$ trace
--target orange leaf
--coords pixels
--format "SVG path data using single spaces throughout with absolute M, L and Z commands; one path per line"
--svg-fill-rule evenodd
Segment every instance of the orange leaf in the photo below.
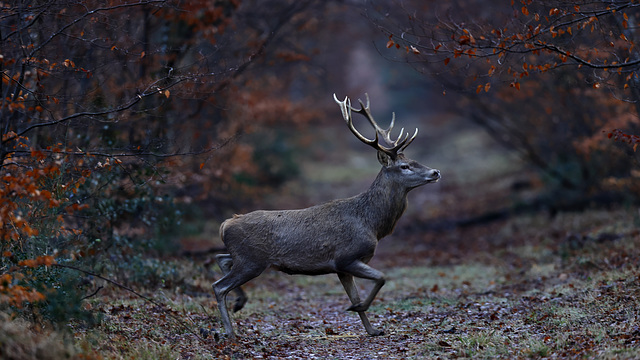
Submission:
M 45 255 L 38 257 L 36 260 L 39 265 L 42 265 L 49 266 L 55 263 L 56 262 L 53 256 L 49 255 Z
M 446 58 L 445 60 L 444 58 L 444 64 L 447 65 L 448 65 L 449 61 L 450 63 L 450 58 Z
M 18 263 L 19 266 L 32 267 L 36 267 L 37 265 L 37 264 L 36 260 L 32 259 L 25 259 L 27 260 L 23 260 Z
M 395 43 L 394 41 L 390 39 L 387 43 L 386 46 L 387 48 L 391 48 Z
M 526 16 L 530 15 L 529 14 L 529 12 L 526 6 L 523 6 L 521 10 L 522 10 L 522 13 Z

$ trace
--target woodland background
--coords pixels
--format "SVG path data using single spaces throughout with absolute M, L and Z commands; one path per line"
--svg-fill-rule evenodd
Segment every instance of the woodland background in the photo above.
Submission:
M 334 325 L 346 316 L 339 294 L 313 279 L 271 298 L 270 290 L 292 285 L 272 273 L 248 292 L 258 298 L 255 310 L 239 318 L 238 331 L 250 340 L 227 343 L 217 333 L 219 325 L 209 283 L 221 276 L 211 260 L 221 248 L 217 226 L 233 214 L 259 209 L 300 208 L 365 190 L 378 170 L 375 155 L 348 133 L 332 95 L 362 99 L 367 92 L 377 121 L 386 123 L 394 111 L 398 127 L 421 129 L 407 155 L 444 174 L 440 183 L 415 190 L 397 232 L 382 242 L 376 266 L 399 277 L 426 281 L 391 288 L 379 301 L 378 320 L 383 323 L 423 317 L 423 327 L 391 331 L 391 337 L 364 348 L 398 356 L 635 356 L 640 338 L 636 312 L 618 314 L 622 307 L 637 308 L 637 258 L 634 253 L 640 235 L 640 55 L 634 43 L 639 39 L 640 9 L 635 1 L 0 1 L 0 355 L 4 358 L 182 358 L 320 356 L 327 348 L 337 357 L 376 358 L 374 353 L 362 354 L 363 342 L 375 341 L 360 335 L 355 323 L 351 342 L 335 343 L 352 324 Z M 595 312 L 622 317 L 619 327 L 597 329 L 583 327 L 590 315 L 577 316 L 560 299 L 554 313 L 544 313 L 548 301 L 564 286 L 564 298 L 592 305 Z M 253 323 L 282 321 L 258 310 L 261 306 L 292 313 L 284 329 L 255 330 Z M 482 321 L 494 321 L 488 328 L 477 327 L 478 319 L 457 319 L 448 306 L 468 312 L 491 303 L 491 310 L 477 310 Z M 536 343 L 526 343 L 505 333 L 504 323 L 531 331 Z M 591 332 L 560 341 L 565 326 Z M 324 350 L 295 336 L 322 336 Z M 142 333 L 136 322 L 158 324 L 157 333 Z M 309 313 L 327 317 L 316 327 Z

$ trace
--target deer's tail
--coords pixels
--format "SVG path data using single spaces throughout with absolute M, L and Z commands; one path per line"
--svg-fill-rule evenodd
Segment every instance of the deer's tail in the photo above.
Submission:
M 225 243 L 224 235 L 227 228 L 233 220 L 238 218 L 242 216 L 243 215 L 240 215 L 234 214 L 233 217 L 226 220 L 220 225 L 219 233 L 220 235 L 220 239 Z

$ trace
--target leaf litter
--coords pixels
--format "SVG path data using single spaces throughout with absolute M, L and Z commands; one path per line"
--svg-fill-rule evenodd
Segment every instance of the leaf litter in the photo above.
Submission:
M 592 358 L 631 358 L 640 356 L 640 249 L 639 215 L 633 211 L 619 210 L 559 214 L 554 219 L 542 214 L 521 216 L 500 222 L 451 231 L 403 234 L 403 239 L 384 239 L 371 264 L 386 273 L 389 280 L 368 312 L 374 326 L 384 329 L 386 335 L 374 337 L 367 336 L 356 314 L 346 311 L 348 300 L 335 276 L 290 276 L 270 270 L 244 287 L 250 299 L 244 309 L 233 317 L 240 338 L 233 341 L 225 339 L 210 284 L 221 276 L 218 268 L 202 266 L 205 260 L 178 259 L 185 279 L 182 285 L 172 289 L 147 289 L 164 307 L 159 307 L 117 289 L 112 289 L 87 301 L 87 305 L 104 317 L 99 325 L 90 329 L 74 325 L 76 343 L 90 345 L 94 352 L 108 358 L 169 358 L 194 359 L 217 358 L 241 359 L 247 358 L 292 359 L 335 358 L 345 359 L 462 358 Z M 367 291 L 371 283 L 358 281 L 362 292 Z

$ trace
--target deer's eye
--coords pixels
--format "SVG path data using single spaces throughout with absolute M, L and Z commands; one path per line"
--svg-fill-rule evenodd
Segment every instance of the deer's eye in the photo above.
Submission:
M 410 166 L 406 164 L 404 164 L 399 167 L 403 170 L 409 170 L 410 168 Z

